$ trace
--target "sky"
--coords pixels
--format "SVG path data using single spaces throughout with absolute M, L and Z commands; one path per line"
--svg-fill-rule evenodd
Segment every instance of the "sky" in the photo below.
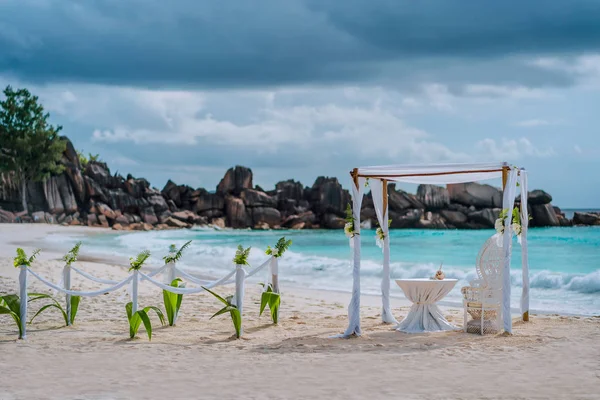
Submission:
M 158 189 L 170 178 L 177 183 L 213 190 L 229 167 L 242 164 L 254 170 L 254 183 L 271 190 L 277 181 L 293 178 L 310 187 L 318 175 L 337 176 L 346 188 L 351 183 L 348 173 L 353 167 L 388 164 L 508 161 L 528 169 L 530 188 L 541 188 L 552 194 L 555 204 L 564 208 L 600 208 L 600 2 L 588 0 L 544 0 L 489 2 L 457 0 L 262 0 L 244 1 L 222 0 L 0 0 L 0 86 L 26 87 L 41 99 L 54 124 L 60 124 L 77 149 L 98 155 L 116 172 L 147 178 Z

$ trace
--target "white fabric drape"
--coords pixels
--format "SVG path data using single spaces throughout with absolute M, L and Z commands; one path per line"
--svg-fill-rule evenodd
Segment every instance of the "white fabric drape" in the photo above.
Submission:
M 46 285 L 55 290 L 59 292 L 72 295 L 79 296 L 91 297 L 101 295 L 117 290 L 121 288 L 132 281 L 134 275 L 131 275 L 116 285 L 111 287 L 89 292 L 79 291 L 67 290 L 47 280 L 29 268 L 27 268 L 28 273 L 29 273 Z
M 441 184 L 470 182 L 500 178 L 502 175 L 502 168 L 508 164 L 505 163 L 476 163 L 472 164 L 443 164 L 421 165 L 397 165 L 365 167 L 358 168 L 359 175 L 370 177 L 376 177 L 386 179 L 389 181 L 399 182 L 431 184 Z M 419 174 L 421 176 L 399 177 L 393 175 L 414 175 Z M 469 171 L 479 171 L 477 172 L 467 172 Z
M 397 282 L 406 296 L 413 304 L 408 314 L 401 322 L 396 329 L 403 332 L 410 333 L 456 330 L 457 328 L 449 323 L 435 303 L 444 298 L 452 289 L 456 285 L 457 279 L 440 280 L 418 279 L 397 280 Z
M 503 306 L 502 310 L 504 330 L 508 333 L 512 333 L 512 323 L 510 302 L 511 294 L 511 282 L 510 269 L 512 245 L 512 213 L 514 206 L 516 191 L 516 186 L 518 171 L 517 169 L 511 169 L 508 174 L 507 180 L 503 195 L 503 208 L 507 210 L 507 217 L 505 220 L 505 226 L 503 238 L 504 261 L 503 272 L 503 283 L 502 288 Z
M 242 265 L 236 265 L 235 281 L 236 281 L 235 295 L 233 301 L 236 305 L 237 308 L 242 315 L 243 311 L 244 286 L 247 273 Z M 244 335 L 243 334 L 243 324 L 240 328 L 240 336 Z
M 528 190 L 527 173 L 523 168 L 520 172 L 521 198 L 521 225 L 522 229 L 521 234 L 522 269 L 522 285 L 521 308 L 522 317 L 527 312 L 529 312 L 529 275 L 528 252 L 528 244 L 527 239 L 529 218 L 528 211 Z
M 378 179 L 372 179 L 369 183 L 377 217 L 379 224 L 382 229 L 384 234 L 383 251 L 383 269 L 381 286 L 382 300 L 382 321 L 385 323 L 392 323 L 397 324 L 398 322 L 391 312 L 390 303 L 390 248 L 388 220 L 388 207 L 384 208 L 384 198 L 383 181 Z
M 21 265 L 19 273 L 19 284 L 20 310 L 19 310 L 22 335 L 20 339 L 26 339 L 27 308 L 28 301 L 27 284 L 27 266 Z
M 365 186 L 366 178 L 357 178 L 358 188 L 355 184 L 353 179 L 351 184 L 352 190 L 351 192 L 352 196 L 353 212 L 355 235 L 353 238 L 353 285 L 351 301 L 348 307 L 348 312 L 349 324 L 346 330 L 342 336 L 347 337 L 354 335 L 361 335 L 360 318 L 360 268 L 361 250 L 360 245 L 361 241 L 360 236 L 360 213 Z
M 64 289 L 69 290 L 71 289 L 71 266 L 67 264 L 63 268 L 63 285 Z M 66 305 L 67 323 L 69 327 L 71 324 L 71 295 L 67 294 L 65 296 Z

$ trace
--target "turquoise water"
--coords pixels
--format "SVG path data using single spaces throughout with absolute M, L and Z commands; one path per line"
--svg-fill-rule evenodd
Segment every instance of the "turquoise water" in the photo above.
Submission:
M 280 280 L 285 284 L 309 288 L 350 291 L 352 283 L 351 250 L 342 231 L 265 231 L 194 229 L 189 230 L 129 233 L 118 235 L 107 235 L 86 239 L 85 248 L 92 252 L 130 256 L 145 248 L 153 251 L 153 262 L 158 265 L 171 243 L 182 244 L 188 240 L 194 240 L 182 262 L 183 266 L 205 274 L 221 276 L 232 268 L 231 262 L 237 245 L 252 246 L 250 262 L 256 265 L 266 258 L 263 252 L 267 245 L 273 245 L 283 234 L 293 240 L 293 246 L 280 263 Z M 528 232 L 531 292 L 531 307 L 534 311 L 600 315 L 600 227 L 532 229 Z M 442 262 L 447 277 L 461 280 L 447 299 L 450 304 L 460 304 L 460 287 L 475 277 L 475 260 L 480 247 L 494 232 L 490 230 L 469 231 L 395 230 L 390 233 L 392 278 L 430 277 Z M 382 252 L 375 244 L 375 231 L 362 229 L 362 259 L 361 278 L 363 293 L 378 294 L 380 285 Z M 522 283 L 520 246 L 514 241 L 512 271 L 512 306 L 518 309 Z M 392 284 L 392 295 L 402 297 L 401 290 Z

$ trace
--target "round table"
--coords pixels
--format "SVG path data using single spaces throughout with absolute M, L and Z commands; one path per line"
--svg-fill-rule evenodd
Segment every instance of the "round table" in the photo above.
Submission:
M 414 333 L 455 330 L 458 328 L 448 322 L 444 317 L 441 311 L 435 303 L 439 301 L 447 295 L 457 283 L 457 279 L 451 279 L 437 280 L 425 278 L 421 279 L 402 279 L 394 280 L 403 291 L 405 295 L 413 304 L 408 314 L 400 323 L 396 329 L 403 332 L 410 333 Z

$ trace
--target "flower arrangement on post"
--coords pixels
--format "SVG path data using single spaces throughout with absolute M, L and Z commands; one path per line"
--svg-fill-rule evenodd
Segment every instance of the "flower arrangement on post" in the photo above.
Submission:
M 376 244 L 379 248 L 383 249 L 385 235 L 381 226 L 379 226 L 376 230 Z M 392 221 L 390 218 L 388 221 L 388 229 L 390 226 Z
M 278 323 L 279 308 L 281 299 L 278 286 L 278 275 L 274 269 L 272 272 L 272 283 L 267 284 L 261 296 L 261 302 L 259 316 L 261 316 L 267 305 L 269 306 L 271 317 L 274 324 Z M 272 249 L 269 245 L 265 253 L 279 259 L 291 245 L 293 240 L 288 240 L 284 237 L 281 237 Z M 275 270 L 277 264 L 271 264 Z M 278 260 L 272 260 L 272 262 L 276 263 Z
M 149 250 L 145 250 L 141 252 L 135 257 L 136 258 L 130 257 L 130 267 L 128 271 L 137 270 L 141 269 L 141 268 L 146 261 L 147 261 L 151 254 Z
M 41 251 L 40 249 L 35 249 L 31 256 L 32 257 L 28 257 L 24 250 L 21 248 L 17 248 L 16 253 L 17 251 L 17 255 L 13 260 L 13 265 L 17 268 L 21 266 L 25 266 L 30 267 L 31 265 L 35 260 L 37 256 Z
M 246 260 L 248 259 L 251 248 L 252 247 L 249 247 L 245 249 L 240 245 L 238 245 L 235 256 L 233 260 L 234 264 L 239 265 L 249 265 L 248 261 Z
M 521 239 L 522 227 L 520 215 L 520 210 L 518 207 L 514 207 L 512 212 L 511 225 L 512 231 L 517 237 L 519 243 L 521 243 Z M 501 238 L 505 230 L 505 222 L 508 217 L 508 209 L 502 209 L 497 220 L 495 222 L 495 229 L 498 234 L 498 245 L 501 246 Z
M 286 240 L 284 236 L 278 240 L 278 241 L 274 247 L 273 249 L 269 246 L 268 246 L 264 254 L 271 255 L 278 258 L 282 256 L 285 252 L 291 245 L 292 244 L 292 240 Z
M 178 250 L 174 244 L 171 244 L 169 249 L 169 253 L 168 255 L 163 257 L 163 259 L 165 263 L 166 264 L 179 261 L 183 255 L 184 250 L 188 248 L 191 244 L 191 240 L 187 242 Z
M 344 227 L 344 232 L 346 236 L 350 239 L 354 238 L 354 236 L 358 234 L 355 231 L 355 223 L 352 208 L 350 204 L 348 204 L 346 210 L 346 215 L 345 219 L 346 223 Z

